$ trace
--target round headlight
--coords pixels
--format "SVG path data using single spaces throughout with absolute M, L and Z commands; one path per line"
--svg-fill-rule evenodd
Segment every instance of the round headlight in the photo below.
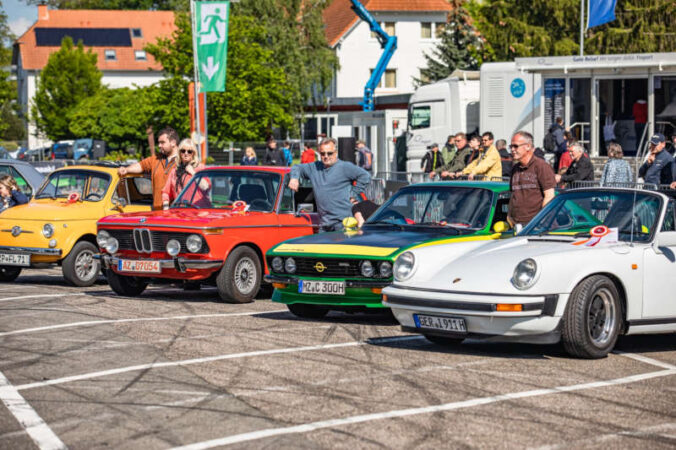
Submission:
M 367 277 L 371 277 L 373 276 L 375 271 L 373 265 L 370 261 L 366 260 L 361 262 L 360 269 L 362 276 Z
M 295 273 L 296 269 L 296 264 L 294 259 L 290 257 L 286 259 L 284 266 L 286 272 L 291 273 Z
M 188 251 L 192 253 L 197 253 L 202 247 L 202 237 L 196 234 L 192 234 L 190 235 L 189 235 L 186 241 L 186 246 Z
M 537 264 L 533 259 L 529 258 L 520 262 L 515 268 L 511 282 L 517 289 L 524 290 L 532 287 L 536 280 L 537 270 Z
M 54 233 L 54 228 L 52 224 L 48 223 L 44 225 L 43 224 L 42 232 L 43 236 L 48 239 L 52 237 Z
M 97 243 L 100 248 L 105 248 L 106 243 L 109 238 L 110 238 L 110 234 L 107 231 L 103 230 L 99 230 L 97 234 L 96 241 L 97 239 Z
M 284 263 L 281 257 L 277 256 L 272 259 L 272 268 L 274 272 L 283 272 L 284 268 Z
M 175 239 L 172 239 L 167 242 L 166 247 L 166 251 L 169 255 L 173 257 L 178 255 L 181 249 L 181 246 L 179 241 Z
M 404 281 L 409 278 L 413 274 L 413 270 L 415 262 L 415 258 L 412 252 L 403 252 L 395 261 L 393 270 L 395 281 Z
M 111 254 L 112 254 L 116 253 L 119 248 L 119 243 L 117 239 L 113 238 L 109 238 L 106 242 L 105 246 L 104 247 L 107 252 Z
M 387 278 L 391 276 L 392 274 L 392 266 L 390 262 L 384 261 L 379 264 L 379 271 L 380 277 Z

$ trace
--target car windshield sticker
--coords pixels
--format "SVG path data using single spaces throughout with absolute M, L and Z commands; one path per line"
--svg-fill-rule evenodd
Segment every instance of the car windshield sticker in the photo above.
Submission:
M 593 247 L 600 243 L 609 244 L 618 242 L 618 228 L 609 228 L 604 225 L 600 225 L 594 227 L 589 230 L 590 238 L 575 242 L 571 245 Z

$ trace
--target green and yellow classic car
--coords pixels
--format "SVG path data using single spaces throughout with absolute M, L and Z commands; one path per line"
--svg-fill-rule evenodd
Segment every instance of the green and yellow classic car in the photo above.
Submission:
M 266 257 L 270 273 L 266 278 L 275 288 L 272 300 L 286 304 L 291 312 L 299 317 L 321 318 L 331 310 L 341 310 L 350 312 L 369 311 L 384 307 L 381 302 L 381 289 L 392 283 L 394 260 L 403 252 L 413 248 L 457 242 L 477 241 L 478 246 L 484 241 L 499 238 L 508 227 L 506 221 L 509 198 L 509 184 L 500 182 L 483 182 L 457 181 L 416 184 L 404 187 L 383 204 L 367 221 L 362 228 L 307 236 L 282 242 L 269 250 Z

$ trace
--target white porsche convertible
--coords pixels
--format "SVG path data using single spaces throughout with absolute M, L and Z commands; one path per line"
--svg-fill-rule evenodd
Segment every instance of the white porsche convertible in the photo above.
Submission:
M 568 191 L 556 197 L 514 238 L 482 243 L 454 243 L 452 253 L 445 245 L 424 247 L 402 253 L 394 264 L 394 284 L 383 291 L 383 303 L 390 307 L 405 331 L 421 333 L 432 342 L 447 344 L 459 342 L 468 337 L 535 343 L 553 343 L 562 341 L 567 352 L 577 357 L 602 358 L 612 350 L 619 334 L 665 333 L 676 332 L 676 199 L 655 191 L 624 189 L 592 188 Z

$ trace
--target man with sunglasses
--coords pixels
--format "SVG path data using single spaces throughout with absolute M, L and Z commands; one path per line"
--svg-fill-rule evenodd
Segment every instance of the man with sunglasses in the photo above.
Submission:
M 674 180 L 674 158 L 668 152 L 664 151 L 666 144 L 664 135 L 660 133 L 656 133 L 651 138 L 649 142 L 650 153 L 644 164 L 639 168 L 639 177 L 643 178 L 645 183 L 657 185 L 664 184 L 671 184 Z
M 509 205 L 508 222 L 514 227 L 527 224 L 546 204 L 554 198 L 554 191 L 556 184 L 555 175 L 550 165 L 543 159 L 536 157 L 534 153 L 533 138 L 531 134 L 525 131 L 519 131 L 512 138 L 510 147 L 513 159 L 513 166 L 510 181 L 511 195 Z
M 162 190 L 166 184 L 170 172 L 177 167 L 178 159 L 178 151 L 179 137 L 177 132 L 172 128 L 168 127 L 161 130 L 158 135 L 158 144 L 159 152 L 136 163 L 118 169 L 118 175 L 123 176 L 130 174 L 150 174 L 152 184 L 153 200 L 153 210 L 158 210 L 162 209 Z
M 319 147 L 320 161 L 292 166 L 288 187 L 297 193 L 299 186 L 299 180 L 301 176 L 310 180 L 312 184 L 320 222 L 320 231 L 338 231 L 343 229 L 342 222 L 344 218 L 352 216 L 352 205 L 358 203 L 361 195 L 369 184 L 371 177 L 367 171 L 350 162 L 339 160 L 337 154 L 337 141 L 332 138 L 324 138 Z
M 429 174 L 432 180 L 435 176 L 439 176 L 444 179 L 450 178 L 455 173 L 464 169 L 468 163 L 472 152 L 472 150 L 468 145 L 467 137 L 465 133 L 460 132 L 455 135 L 454 140 L 457 151 L 451 160 L 443 160 L 447 163 Z

